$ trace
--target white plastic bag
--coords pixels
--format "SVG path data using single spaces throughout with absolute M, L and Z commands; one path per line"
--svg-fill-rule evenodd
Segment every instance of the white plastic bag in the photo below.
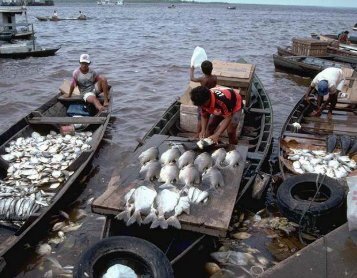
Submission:
M 194 49 L 191 59 L 191 67 L 194 66 L 195 68 L 200 67 L 203 61 L 207 60 L 207 55 L 204 49 L 198 46 Z
M 349 231 L 356 230 L 357 230 L 357 177 L 348 177 L 346 178 L 349 189 L 349 191 L 347 197 L 347 216 Z

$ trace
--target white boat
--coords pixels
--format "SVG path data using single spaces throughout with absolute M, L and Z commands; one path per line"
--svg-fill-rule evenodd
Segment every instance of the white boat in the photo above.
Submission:
M 102 1 L 97 1 L 97 5 L 105 5 L 109 6 L 118 5 L 123 5 L 123 3 L 124 5 L 123 0 L 114 1 L 108 0 L 100 0 Z
M 13 39 L 30 39 L 33 37 L 34 33 L 32 24 L 28 24 L 27 11 L 26 7 L 14 6 L 8 6 L 2 7 L 1 5 L 0 10 L 0 34 L 13 33 Z M 18 23 L 16 21 L 16 16 L 23 15 L 22 22 Z

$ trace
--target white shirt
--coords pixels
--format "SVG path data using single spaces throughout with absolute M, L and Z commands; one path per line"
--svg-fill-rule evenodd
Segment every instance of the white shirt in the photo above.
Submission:
M 316 89 L 317 89 L 317 84 L 322 80 L 326 80 L 328 83 L 329 91 L 330 95 L 336 93 L 336 90 L 341 91 L 343 87 L 344 83 L 344 78 L 342 70 L 338 68 L 330 67 L 322 71 L 318 74 L 315 77 L 312 81 L 310 86 Z

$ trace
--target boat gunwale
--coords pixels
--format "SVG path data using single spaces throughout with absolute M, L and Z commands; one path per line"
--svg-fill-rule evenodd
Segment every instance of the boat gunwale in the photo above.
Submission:
M 80 153 L 82 154 L 71 163 L 73 164 L 80 158 L 84 160 L 78 167 L 71 176 L 70 176 L 56 193 L 49 206 L 44 209 L 39 214 L 19 235 L 13 235 L 9 246 L 6 240 L 0 244 L 0 269 L 1 274 L 6 268 L 6 257 L 13 253 L 15 248 L 20 248 L 27 243 L 28 239 L 25 238 L 31 233 L 35 233 L 34 229 L 38 226 L 50 226 L 44 223 L 53 213 L 56 210 L 61 209 L 62 205 L 60 201 L 65 199 L 72 191 L 70 189 L 81 177 L 83 172 L 91 160 L 98 149 L 110 120 L 112 108 L 112 96 L 106 115 L 107 118 L 104 123 L 99 125 L 99 126 L 93 133 L 93 139 L 90 150 Z M 46 110 L 52 106 L 51 104 L 55 104 L 61 101 L 57 99 L 61 94 L 59 93 L 37 109 L 33 110 L 13 125 L 2 134 L 7 133 L 7 139 L 3 138 L 2 137 L 0 145 L 2 147 L 13 138 L 24 131 L 23 130 L 31 125 L 26 121 L 31 117 L 31 113 L 35 111 L 37 112 L 41 112 Z M 10 135 L 11 132 L 15 130 L 17 125 L 20 125 L 20 129 Z M 101 115 L 101 113 L 97 113 L 94 117 Z M 26 220 L 23 226 L 28 225 Z

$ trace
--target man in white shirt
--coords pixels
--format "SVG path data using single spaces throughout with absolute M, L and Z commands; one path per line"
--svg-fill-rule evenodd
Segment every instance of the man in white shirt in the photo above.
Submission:
M 344 78 L 342 70 L 339 68 L 329 67 L 319 73 L 315 77 L 312 81 L 305 95 L 305 100 L 306 98 L 307 102 L 312 91 L 317 92 L 317 105 L 318 103 L 317 109 L 310 115 L 316 117 L 321 117 L 321 112 L 325 109 L 328 104 L 330 104 L 328 114 L 328 118 L 332 120 L 332 112 L 336 105 L 337 101 L 338 93 L 342 90 L 344 83 Z M 327 101 L 323 104 L 323 97 L 329 93 Z
M 98 111 L 103 111 L 109 103 L 109 88 L 107 80 L 103 75 L 98 75 L 97 72 L 90 68 L 89 66 L 91 62 L 90 58 L 88 54 L 81 54 L 79 62 L 81 66 L 74 70 L 69 92 L 68 97 L 71 97 L 75 87 L 77 86 L 84 101 L 92 104 L 96 107 Z M 102 91 L 104 95 L 104 101 L 103 106 L 97 97 Z

